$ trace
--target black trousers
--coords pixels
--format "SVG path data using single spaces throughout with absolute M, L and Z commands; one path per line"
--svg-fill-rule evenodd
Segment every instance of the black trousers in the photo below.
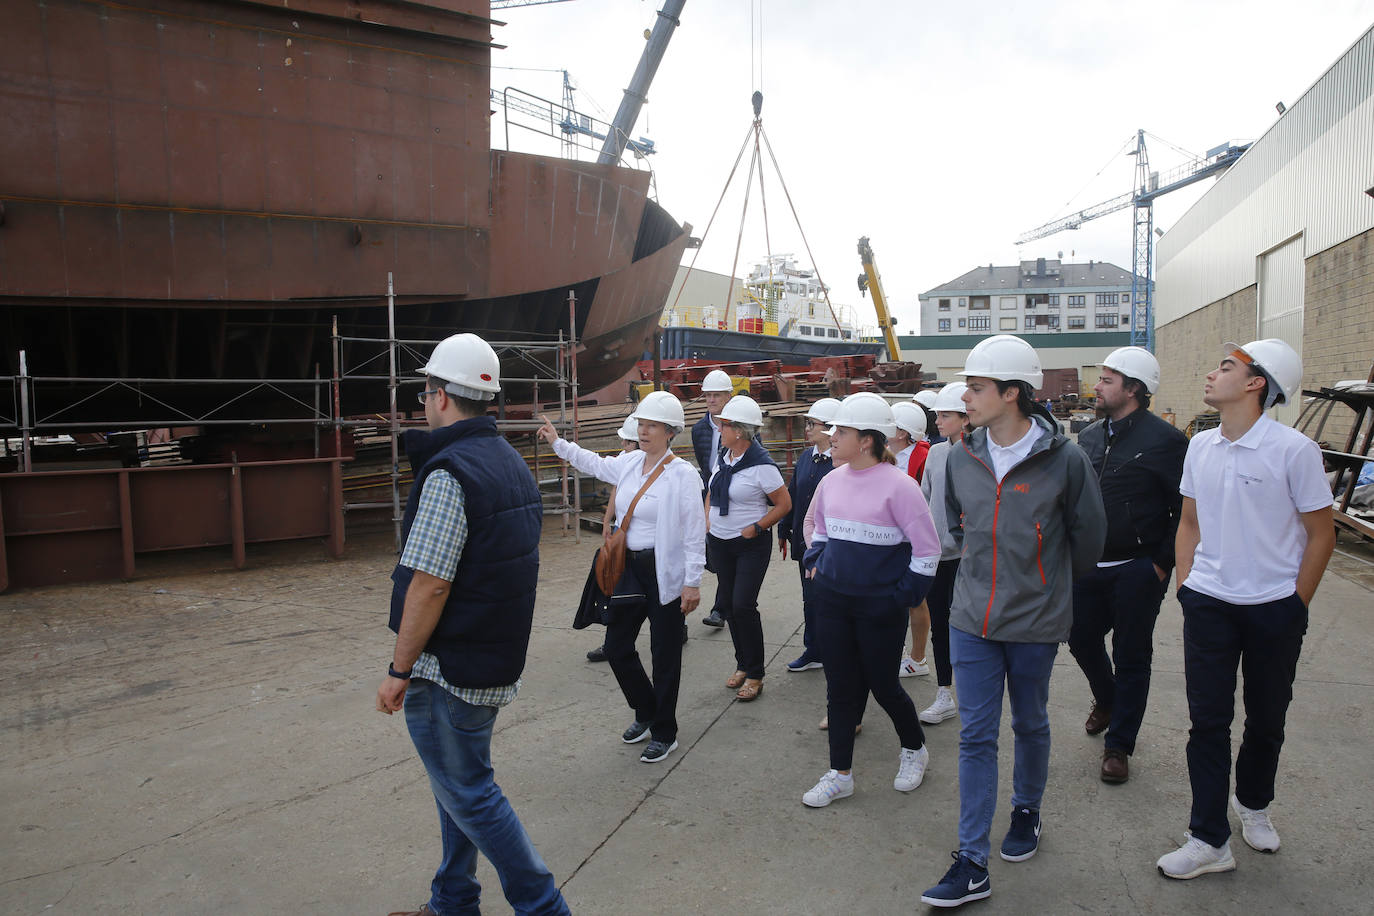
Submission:
M 806 569 L 801 558 L 797 558 L 796 564 L 799 572 L 802 597 L 803 623 L 803 642 L 805 654 L 814 656 L 812 631 L 813 632 L 813 615 L 811 593 L 811 582 L 808 578 Z
M 739 537 L 726 540 L 708 534 L 707 545 L 718 579 L 717 603 L 723 617 L 727 620 L 736 658 L 736 667 L 752 680 L 764 677 L 764 643 L 761 619 L 758 609 L 758 595 L 771 558 L 772 535 L 769 531 L 750 539 Z
M 679 691 L 682 661 L 682 617 L 680 597 L 667 604 L 659 604 L 653 549 L 628 552 L 628 564 L 648 595 L 647 601 L 624 612 L 607 626 L 605 647 L 608 663 L 637 721 L 651 723 L 651 738 L 671 744 L 677 736 L 676 705 Z M 634 644 L 646 618 L 650 626 L 650 646 L 653 674 L 652 682 L 646 673 Z
M 1273 799 L 1275 778 L 1302 639 L 1308 624 L 1308 609 L 1296 594 L 1267 604 L 1244 606 L 1230 604 L 1184 587 L 1177 594 L 1183 609 L 1186 690 L 1191 721 L 1186 755 L 1192 792 L 1191 834 L 1217 847 L 1231 836 L 1227 812 L 1230 783 L 1231 725 L 1233 721 L 1237 668 L 1243 673 L 1244 731 L 1236 763 L 1235 793 L 1240 804 L 1253 809 L 1267 808 Z
M 1166 587 L 1156 574 L 1152 558 L 1140 557 L 1121 565 L 1097 569 L 1073 581 L 1073 622 L 1069 639 L 1070 650 L 1087 679 L 1098 707 L 1113 711 L 1103 745 L 1132 755 L 1147 705 L 1151 673 L 1154 628 Z M 1109 632 L 1112 638 L 1112 653 L 1109 659 L 1104 642 Z
M 869 691 L 892 720 L 903 748 L 918 749 L 924 745 L 923 732 L 914 704 L 899 681 L 899 665 L 910 611 L 889 597 L 857 597 L 834 592 L 818 579 L 811 580 L 816 629 L 815 643 L 824 667 L 827 684 L 828 737 L 831 769 L 846 770 L 851 769 L 856 726 L 860 721 Z
M 930 613 L 931 631 L 930 639 L 935 663 L 938 686 L 947 687 L 952 685 L 952 670 L 949 645 L 949 621 L 954 587 L 960 563 L 959 559 L 943 560 L 938 563 L 932 586 L 926 597 L 927 605 Z

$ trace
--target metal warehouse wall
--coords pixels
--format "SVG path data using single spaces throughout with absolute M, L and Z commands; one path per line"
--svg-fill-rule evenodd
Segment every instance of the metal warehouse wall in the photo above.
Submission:
M 1161 327 L 1260 281 L 1257 265 L 1262 254 L 1297 239 L 1305 259 L 1374 227 L 1374 200 L 1364 192 L 1374 186 L 1374 31 L 1372 27 L 1328 70 L 1160 240 L 1157 249 L 1156 325 Z

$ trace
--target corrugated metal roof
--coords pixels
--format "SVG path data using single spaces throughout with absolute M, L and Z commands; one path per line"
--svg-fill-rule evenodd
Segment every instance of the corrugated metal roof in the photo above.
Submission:
M 1164 324 L 1256 283 L 1256 257 L 1301 235 L 1306 258 L 1374 227 L 1374 202 L 1364 191 L 1374 184 L 1374 28 L 1366 31 L 1269 129 L 1158 242 L 1156 324 Z

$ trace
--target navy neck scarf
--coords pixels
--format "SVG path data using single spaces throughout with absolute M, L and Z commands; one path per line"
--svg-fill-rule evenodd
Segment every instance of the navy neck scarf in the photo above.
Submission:
M 721 516 L 729 515 L 729 487 L 733 474 L 750 467 L 772 462 L 771 458 L 758 440 L 754 439 L 736 463 L 730 464 L 726 462 L 724 450 L 716 472 L 711 479 L 709 488 L 711 505 L 717 507 Z

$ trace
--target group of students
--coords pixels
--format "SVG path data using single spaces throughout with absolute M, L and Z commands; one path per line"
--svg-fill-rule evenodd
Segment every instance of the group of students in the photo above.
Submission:
M 743 702 L 762 695 L 764 664 L 758 592 L 771 555 L 772 527 L 798 562 L 803 594 L 804 650 L 790 670 L 825 670 L 830 766 L 802 802 L 820 808 L 854 793 L 853 744 L 869 693 L 891 718 L 901 746 L 894 789 L 914 791 L 931 763 L 921 726 L 960 716 L 958 841 L 949 870 L 920 899 L 947 908 L 990 896 L 990 834 L 998 797 L 997 744 L 1004 696 L 1010 700 L 1014 744 L 1010 826 L 999 848 L 1001 859 L 1020 863 L 1038 852 L 1050 752 L 1048 690 L 1058 644 L 1067 641 L 1093 692 L 1087 733 L 1106 733 L 1100 776 L 1107 784 L 1125 783 L 1148 695 L 1153 629 L 1173 566 L 1182 610 L 1192 808 L 1186 843 L 1156 862 L 1162 875 L 1182 879 L 1233 869 L 1227 799 L 1252 849 L 1277 852 L 1280 840 L 1268 813 L 1309 605 L 1334 547 L 1330 494 L 1318 445 L 1263 412 L 1296 396 L 1303 375 L 1299 355 L 1279 339 L 1225 345 L 1220 365 L 1206 376 L 1204 401 L 1218 411 L 1221 425 L 1187 440 L 1147 410 L 1160 382 L 1158 362 L 1144 349 L 1124 347 L 1105 358 L 1096 391 L 1104 417 L 1071 442 L 1032 393 L 1044 380 L 1033 348 L 1020 338 L 998 334 L 972 348 L 959 382 L 943 388 L 932 406 L 945 440 L 921 456 L 919 420 L 871 392 L 816 403 L 807 414 L 809 448 L 788 486 L 758 440 L 763 414 L 748 397 L 719 397 L 692 437 L 707 446 L 697 471 L 669 448 L 685 425 L 682 403 L 665 391 L 643 397 L 633 416 L 638 448 L 607 458 L 560 439 L 550 423 L 539 431 L 561 458 L 615 486 L 612 516 L 626 535 L 628 573 L 645 595 L 608 624 L 604 652 L 635 716 L 621 740 L 649 743 L 639 759 L 658 763 L 676 749 L 683 618 L 698 606 L 707 559 L 718 577 L 716 613 L 730 628 L 737 663 L 726 683 Z M 440 343 L 424 370 L 427 431 L 409 430 L 405 444 L 416 476 L 403 521 L 404 549 L 394 572 L 390 626 L 398 635 L 375 708 L 404 715 L 438 803 L 444 854 L 427 902 L 408 916 L 475 910 L 481 892 L 472 874 L 478 848 L 495 863 L 508 899 L 520 912 L 567 913 L 567 904 L 493 778 L 489 746 L 497 711 L 516 697 L 530 634 L 537 576 L 541 502 L 523 461 L 485 413 L 499 389 L 499 363 L 489 344 L 463 333 Z M 935 704 L 918 715 L 899 678 L 920 660 L 927 612 L 939 683 Z M 1244 730 L 1232 789 L 1230 731 L 1238 669 L 1244 673 Z M 633 646 L 648 619 L 654 676 L 647 676 Z M 905 657 L 905 632 L 915 618 L 920 629 Z
M 787 485 L 758 439 L 762 412 L 747 395 L 725 396 L 730 379 L 717 371 L 704 381 L 709 412 L 693 430 L 700 476 L 682 462 L 659 492 L 645 483 L 684 424 L 681 402 L 665 391 L 648 394 L 634 413 L 640 448 L 607 459 L 558 438 L 550 424 L 542 432 L 560 457 L 614 485 L 616 518 L 644 488 L 628 532 L 634 571 L 660 582 L 659 603 L 608 626 L 605 652 L 635 716 L 622 740 L 654 739 L 640 759 L 656 763 L 676 748 L 675 704 L 681 667 L 681 620 L 697 605 L 703 569 L 719 578 L 713 616 L 729 627 L 737 666 L 725 683 L 745 702 L 762 695 L 765 660 L 757 596 L 771 557 L 772 527 L 779 527 L 779 552 L 797 563 L 802 592 L 803 650 L 788 671 L 825 671 L 829 767 L 801 801 L 817 809 L 854 794 L 853 747 L 870 693 L 891 719 L 901 747 L 893 789 L 907 793 L 920 786 L 930 759 L 922 726 L 960 717 L 958 848 L 944 877 L 921 896 L 924 903 L 947 908 L 990 896 L 991 831 L 998 795 L 997 748 L 1004 696 L 1010 703 L 1014 745 L 1010 824 L 998 851 L 1006 862 L 1023 862 L 1038 851 L 1050 754 L 1049 683 L 1059 644 L 1067 642 L 1094 695 L 1085 731 L 1105 735 L 1100 777 L 1109 784 L 1125 783 L 1148 696 L 1154 627 L 1173 567 L 1178 567 L 1191 728 L 1187 753 L 1194 808 L 1185 844 L 1156 863 L 1163 875 L 1181 879 L 1231 868 L 1227 797 L 1252 848 L 1274 852 L 1279 840 L 1267 813 L 1308 605 L 1334 545 L 1329 492 L 1316 443 L 1264 416 L 1264 409 L 1293 398 L 1301 378 L 1301 360 L 1280 340 L 1227 345 L 1219 367 L 1207 376 L 1203 399 L 1221 412 L 1222 425 L 1189 440 L 1147 409 L 1161 381 L 1158 361 L 1142 347 L 1121 348 L 1105 358 L 1096 391 L 1103 416 L 1072 441 L 1033 392 L 1044 379 L 1035 349 L 1018 337 L 998 334 L 974 346 L 958 381 L 936 392 L 929 405 L 941 440 L 931 446 L 923 406 L 864 393 L 816 402 L 805 414 L 807 445 Z M 923 648 L 929 632 L 937 676 L 935 701 L 919 714 L 899 678 L 927 671 Z M 1229 732 L 1237 667 L 1246 674 L 1246 723 L 1231 794 Z M 633 647 L 644 619 L 650 620 L 654 675 L 648 678 Z

